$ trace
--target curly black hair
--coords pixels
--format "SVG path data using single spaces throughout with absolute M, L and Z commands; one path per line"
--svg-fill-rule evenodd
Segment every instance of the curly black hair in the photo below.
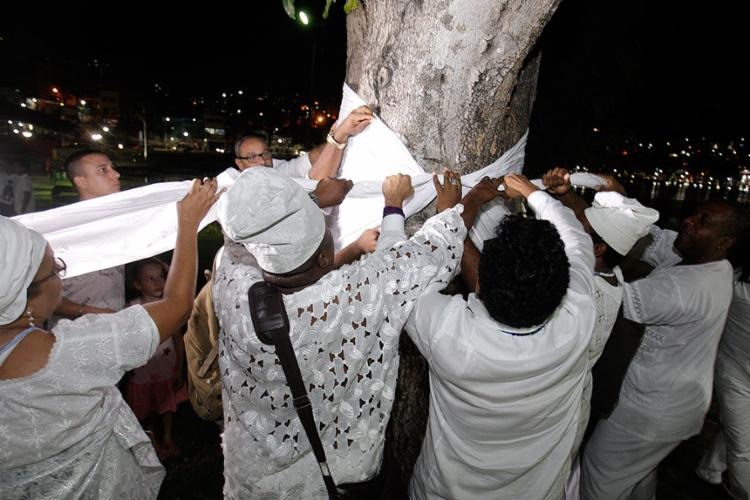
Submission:
M 510 215 L 503 219 L 496 229 L 497 237 L 485 242 L 479 265 L 479 295 L 491 316 L 497 321 L 512 327 L 520 328 L 538 325 L 544 322 L 558 306 L 566 292 L 569 281 L 569 262 L 564 250 L 564 244 L 556 228 L 549 221 Z

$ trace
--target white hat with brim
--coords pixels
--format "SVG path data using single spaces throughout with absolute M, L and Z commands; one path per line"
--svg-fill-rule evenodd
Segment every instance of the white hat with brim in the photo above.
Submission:
M 660 214 L 657 210 L 641 205 L 636 199 L 626 197 L 616 192 L 609 191 L 596 193 L 592 206 L 585 210 L 586 217 L 594 231 L 612 248 L 621 255 L 625 255 L 630 251 L 637 241 L 648 233 L 652 224 L 658 220 Z
M 240 175 L 230 189 L 218 201 L 218 218 L 227 236 L 236 242 L 244 245 L 256 259 L 262 270 L 276 274 L 283 274 L 295 270 L 308 260 L 318 249 L 325 234 L 325 222 L 323 213 L 300 186 L 288 177 L 271 168 L 255 167 L 246 170 Z

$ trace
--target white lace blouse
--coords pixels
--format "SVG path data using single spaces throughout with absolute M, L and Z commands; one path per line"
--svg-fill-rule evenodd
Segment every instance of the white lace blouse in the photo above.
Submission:
M 284 297 L 290 322 L 290 334 L 333 476 L 337 483 L 355 482 L 368 479 L 376 473 L 381 461 L 384 434 L 393 401 L 398 365 L 398 338 L 417 297 L 427 289 L 442 290 L 458 271 L 466 231 L 460 216 L 461 206 L 432 217 L 415 236 L 390 248 L 381 248 L 352 264 L 330 273 L 311 286 Z M 226 247 L 217 267 L 213 291 L 216 311 L 221 327 L 219 360 L 223 382 L 224 419 L 225 495 L 230 498 L 327 498 L 320 472 L 291 400 L 290 392 L 273 347 L 261 344 L 254 332 L 248 309 L 247 289 L 260 275 L 245 250 L 235 246 Z
M 53 330 L 55 341 L 46 366 L 33 374 L 25 377 L 0 381 L 0 498 L 156 498 L 165 471 L 157 459 L 149 440 L 115 385 L 126 371 L 146 363 L 160 342 L 156 325 L 142 306 L 134 306 L 113 314 L 84 316 L 74 321 L 62 320 Z

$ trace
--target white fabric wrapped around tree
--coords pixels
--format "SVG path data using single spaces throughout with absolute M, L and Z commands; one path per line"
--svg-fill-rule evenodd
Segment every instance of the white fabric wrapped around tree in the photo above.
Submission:
M 45 211 L 21 215 L 13 218 L 22 224 L 43 234 L 57 255 L 66 261 L 68 278 L 146 258 L 173 249 L 177 230 L 176 203 L 188 192 L 191 181 L 157 183 Z M 349 140 L 342 162 L 339 176 L 353 180 L 354 187 L 341 205 L 328 211 L 327 221 L 333 232 L 337 250 L 353 241 L 366 229 L 379 226 L 383 208 L 382 181 L 386 176 L 398 173 L 410 174 L 416 194 L 405 203 L 404 212 L 408 217 L 424 209 L 436 196 L 430 175 L 419 166 L 395 133 L 380 118 L 376 117 L 366 129 Z M 495 177 L 522 170 L 527 133 L 516 144 L 490 165 L 461 177 L 465 193 L 485 176 Z M 345 117 L 352 110 L 366 103 L 345 84 L 339 116 Z M 588 174 L 573 174 L 570 181 L 577 186 L 594 187 L 605 184 L 601 178 Z M 229 187 L 240 173 L 230 167 L 218 176 L 219 187 Z M 499 213 L 492 211 L 485 216 L 491 219 L 477 222 L 477 227 L 490 227 Z M 314 190 L 317 182 L 309 179 L 294 179 L 307 191 Z M 216 219 L 215 206 L 200 224 L 201 229 Z M 533 180 L 538 186 L 542 187 L 541 180 Z M 474 230 L 473 240 L 480 238 Z

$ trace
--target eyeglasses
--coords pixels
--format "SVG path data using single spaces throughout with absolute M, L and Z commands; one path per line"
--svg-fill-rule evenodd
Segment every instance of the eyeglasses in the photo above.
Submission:
M 29 286 L 36 285 L 48 280 L 56 275 L 61 278 L 64 277 L 67 269 L 67 266 L 63 259 L 55 256 L 53 270 L 50 274 L 45 277 L 41 279 L 36 281 L 32 281 Z
M 270 160 L 272 157 L 272 153 L 269 151 L 265 151 L 263 152 L 258 154 L 252 153 L 245 157 L 239 157 L 241 156 L 236 157 L 237 159 L 250 161 L 251 162 L 257 160 L 258 158 L 262 158 L 264 160 Z

